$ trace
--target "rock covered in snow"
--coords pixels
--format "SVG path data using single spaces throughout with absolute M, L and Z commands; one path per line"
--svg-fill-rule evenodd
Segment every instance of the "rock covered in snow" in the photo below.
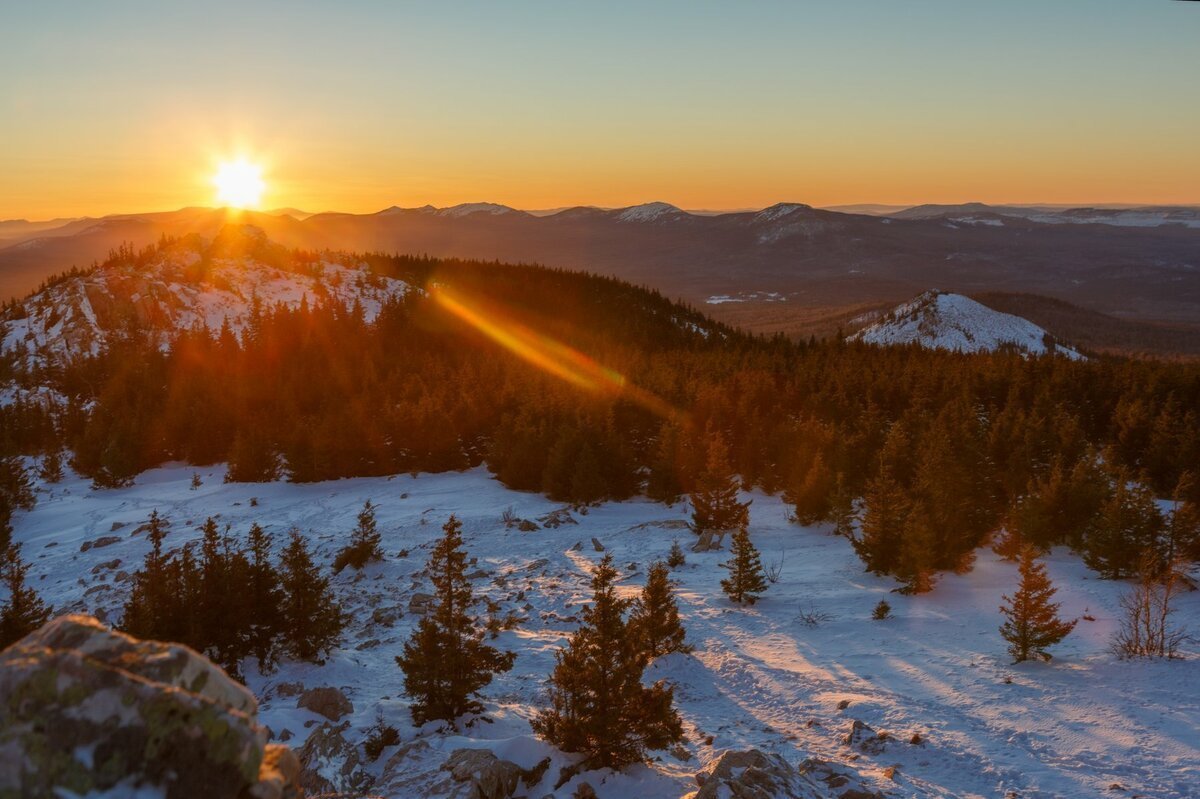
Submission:
M 267 730 L 257 722 L 257 701 L 250 692 L 201 655 L 182 645 L 139 640 L 107 629 L 96 618 L 63 615 L 0 653 L 0 764 L 0 795 L 26 796 L 124 794 L 154 790 L 170 799 L 247 795 L 262 799 L 299 797 L 298 762 L 286 747 L 266 744 Z
M 324 724 L 310 733 L 299 754 L 302 770 L 299 783 L 307 794 L 318 794 L 338 792 L 362 792 L 373 782 L 370 776 L 363 770 L 357 747 L 346 739 L 345 734 L 349 727 L 349 722 L 344 722 L 340 725 Z
M 962 295 L 931 290 L 898 307 L 868 327 L 853 335 L 851 339 L 882 346 L 916 343 L 926 348 L 970 352 L 990 352 L 1009 346 L 1036 355 L 1057 354 L 1073 359 L 1084 358 L 1076 350 L 1057 342 L 1044 329 L 1021 317 L 996 311 Z

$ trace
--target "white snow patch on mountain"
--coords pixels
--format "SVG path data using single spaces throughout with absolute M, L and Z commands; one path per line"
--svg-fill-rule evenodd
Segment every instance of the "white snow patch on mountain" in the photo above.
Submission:
M 375 318 L 386 299 L 403 295 L 410 287 L 404 281 L 372 274 L 364 264 L 350 266 L 326 261 L 293 270 L 242 259 L 215 259 L 202 266 L 199 254 L 190 250 L 168 250 L 150 265 L 115 265 L 64 280 L 23 301 L 0 321 L 0 352 L 12 352 L 35 363 L 100 353 L 112 332 L 133 316 L 165 345 L 173 332 L 205 326 L 215 333 L 226 323 L 239 335 L 251 317 L 256 304 L 265 311 L 277 306 L 296 307 L 305 301 L 311 306 L 333 303 L 350 307 L 359 304 L 367 321 Z
M 1060 343 L 1050 343 L 1053 339 L 1045 330 L 1024 318 L 991 309 L 965 296 L 933 290 L 924 293 L 895 309 L 870 326 L 850 338 L 877 345 L 895 345 L 917 343 L 927 348 L 972 352 L 994 351 L 1005 346 L 1013 346 L 1035 355 L 1056 354 L 1075 359 L 1085 357 L 1073 349 Z
M 478 213 L 486 213 L 492 215 L 499 215 L 513 213 L 514 209 L 500 204 L 482 202 L 478 203 L 466 203 L 444 208 L 438 209 L 437 214 L 441 216 L 456 218 Z

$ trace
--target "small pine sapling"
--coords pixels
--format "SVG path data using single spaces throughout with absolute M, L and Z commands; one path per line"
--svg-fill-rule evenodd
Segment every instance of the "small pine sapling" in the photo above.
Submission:
M 732 541 L 732 560 L 723 566 L 730 571 L 729 577 L 721 581 L 722 588 L 732 601 L 738 604 L 754 604 L 760 594 L 766 590 L 767 585 L 759 553 L 750 540 L 748 532 L 744 527 L 734 533 Z
M 1056 589 L 1052 586 L 1043 564 L 1037 563 L 1035 550 L 1028 546 L 1022 553 L 1019 568 L 1020 581 L 1016 593 L 1011 597 L 1003 596 L 1004 604 L 1000 609 L 1006 619 L 1000 630 L 1001 634 L 1009 643 L 1009 652 L 1017 664 L 1036 656 L 1048 661 L 1051 656 L 1044 650 L 1065 638 L 1074 628 L 1076 621 L 1064 621 L 1058 617 L 1059 605 L 1051 601 Z
M 685 555 L 677 539 L 672 542 L 672 544 L 666 562 L 669 567 L 673 569 L 684 565 L 686 561 Z

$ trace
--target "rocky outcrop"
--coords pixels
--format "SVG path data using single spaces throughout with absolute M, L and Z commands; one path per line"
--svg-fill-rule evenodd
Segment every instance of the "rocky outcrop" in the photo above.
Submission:
M 449 771 L 454 781 L 463 785 L 467 790 L 456 792 L 465 799 L 508 799 L 514 795 L 522 775 L 522 770 L 515 763 L 497 758 L 491 751 L 483 749 L 458 749 L 451 753 L 442 769 Z
M 312 711 L 332 721 L 338 721 L 344 716 L 353 713 L 353 705 L 340 689 L 332 687 L 319 687 L 306 690 L 301 695 L 297 703 L 298 707 Z
M 305 791 L 312 794 L 321 794 L 335 792 L 361 792 L 371 784 L 371 777 L 363 770 L 358 748 L 344 738 L 349 726 L 348 721 L 338 725 L 324 724 L 314 730 L 308 737 L 299 754 L 299 758 L 302 768 L 300 783 Z
M 887 733 L 876 732 L 872 727 L 859 720 L 854 720 L 850 730 L 843 738 L 843 743 L 866 754 L 877 755 L 882 753 L 891 739 Z
M 694 775 L 700 789 L 693 795 L 693 799 L 715 799 L 729 797 L 736 799 L 848 799 L 852 797 L 876 797 L 859 779 L 850 773 L 817 760 L 806 760 L 799 769 L 792 766 L 780 755 L 752 749 L 745 751 L 726 751 L 707 769 Z
M 299 763 L 287 747 L 267 745 L 267 730 L 257 722 L 257 702 L 254 695 L 201 655 L 182 645 L 139 640 L 107 629 L 94 617 L 63 615 L 0 653 L 0 763 L 0 796 L 43 796 L 108 792 L 112 795 L 156 788 L 168 799 L 253 796 L 257 799 L 287 799 L 302 796 L 297 781 Z

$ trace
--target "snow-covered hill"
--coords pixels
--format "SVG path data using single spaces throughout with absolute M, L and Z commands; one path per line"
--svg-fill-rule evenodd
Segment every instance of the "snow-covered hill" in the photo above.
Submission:
M 994 351 L 1007 346 L 1036 355 L 1056 354 L 1075 359 L 1084 358 L 1079 352 L 1054 340 L 1044 329 L 1021 317 L 996 311 L 962 295 L 931 290 L 896 308 L 850 338 L 877 345 L 892 345 L 916 343 L 928 348 L 972 352 Z
M 0 318 L 0 352 L 13 352 L 36 363 L 100 352 L 112 334 L 133 318 L 164 342 L 172 332 L 204 325 L 216 333 L 226 323 L 238 335 L 248 322 L 256 305 L 264 310 L 279 305 L 294 307 L 305 301 L 311 306 L 332 302 L 349 307 L 360 305 L 367 320 L 374 318 L 386 298 L 401 295 L 410 288 L 405 282 L 372 274 L 363 265 L 326 261 L 298 264 L 280 250 L 272 250 L 259 231 L 250 229 L 227 233 L 216 248 L 190 242 L 174 244 L 160 252 L 149 263 L 121 262 L 60 281 L 24 300 Z M 241 238 L 240 247 L 230 247 L 230 236 Z
M 298 752 L 318 732 L 329 746 L 322 770 L 336 790 L 366 775 L 375 782 L 367 795 L 442 797 L 440 766 L 457 747 L 487 748 L 527 769 L 549 756 L 554 764 L 528 796 L 568 797 L 586 780 L 602 799 L 677 799 L 696 790 L 694 776 L 727 751 L 754 748 L 780 754 L 793 766 L 809 756 L 829 761 L 852 779 L 840 791 L 802 795 L 832 799 L 859 782 L 890 797 L 1195 797 L 1200 775 L 1200 662 L 1194 647 L 1179 661 L 1120 661 L 1107 651 L 1125 584 L 1096 579 L 1076 556 L 1060 549 L 1045 559 L 1067 618 L 1086 617 L 1046 662 L 1011 665 L 999 634 L 1001 594 L 1013 592 L 1017 568 L 982 548 L 970 573 L 943 575 L 931 593 L 912 597 L 894 593 L 895 581 L 865 573 L 847 540 L 791 523 L 781 498 L 754 492 L 750 530 L 766 564 L 782 563 L 780 578 L 753 607 L 733 606 L 719 591 L 727 551 L 687 553 L 687 563 L 672 572 L 693 654 L 666 656 L 652 665 L 648 677 L 672 681 L 688 741 L 683 746 L 622 774 L 586 771 L 555 789 L 555 777 L 570 760 L 533 736 L 528 721 L 545 702 L 544 681 L 590 595 L 589 572 L 602 556 L 592 539 L 614 555 L 624 594 L 640 591 L 649 563 L 666 555 L 674 539 L 690 544 L 686 506 L 667 507 L 644 500 L 607 503 L 582 515 L 532 493 L 507 490 L 481 469 L 448 474 L 367 478 L 308 484 L 223 484 L 224 468 L 203 468 L 201 486 L 191 491 L 192 467 L 174 466 L 145 472 L 130 488 L 95 492 L 82 477 L 40 486 L 36 509 L 16 515 L 14 535 L 31 567 L 28 581 L 61 611 L 84 611 L 115 621 L 149 544 L 139 527 L 154 508 L 168 521 L 167 549 L 199 540 L 198 526 L 210 515 L 242 537 L 254 521 L 273 534 L 277 553 L 292 526 L 306 536 L 326 574 L 366 498 L 377 504 L 385 561 L 334 577 L 334 591 L 353 616 L 344 640 L 324 665 L 289 663 L 264 676 L 247 663 L 247 683 L 262 700 L 260 720 Z M 412 725 L 396 657 L 419 617 L 413 597 L 430 589 L 425 565 L 442 523 L 452 512 L 462 519 L 474 590 L 520 621 L 492 643 L 517 653 L 516 666 L 485 690 L 487 722 L 456 733 Z M 329 733 L 325 718 L 297 706 L 296 685 L 341 689 L 354 707 L 342 732 Z M 378 711 L 400 730 L 401 742 L 367 763 L 360 747 Z M 856 719 L 889 736 L 864 750 L 842 740 Z M 1180 596 L 1177 621 L 1200 627 L 1200 591 Z M 531 532 L 505 527 L 504 509 L 539 526 Z M 884 597 L 895 617 L 873 622 L 870 611 Z M 543 524 L 556 510 L 559 527 Z

